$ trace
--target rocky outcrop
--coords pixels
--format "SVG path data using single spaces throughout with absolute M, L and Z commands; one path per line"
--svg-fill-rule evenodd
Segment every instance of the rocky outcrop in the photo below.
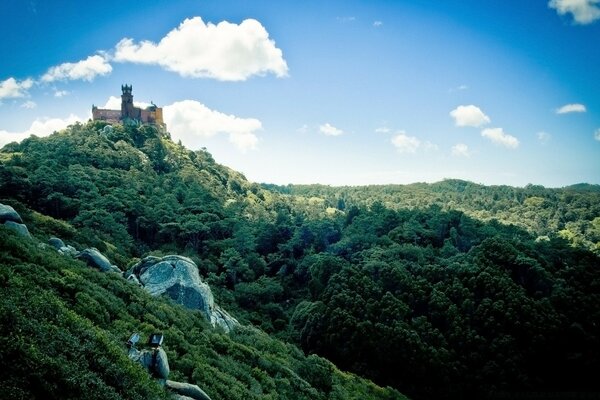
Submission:
M 48 244 L 49 244 L 59 252 L 60 254 L 74 257 L 76 256 L 78 252 L 77 251 L 73 246 L 69 245 L 65 245 L 65 243 L 59 238 L 53 237 L 48 240 Z
M 88 248 L 76 254 L 75 258 L 80 259 L 84 261 L 90 266 L 94 268 L 98 269 L 103 272 L 108 272 L 110 271 L 118 273 L 122 272 L 116 265 L 112 265 L 108 259 L 101 253 L 95 248 Z
M 12 229 L 24 237 L 31 238 L 31 235 L 28 230 L 27 226 L 23 224 L 23 221 L 20 215 L 15 211 L 13 207 L 6 205 L 0 203 L 0 224 L 4 224 L 8 228 Z
M 0 203 L 0 223 L 4 223 L 8 221 L 10 221 L 14 222 L 18 224 L 23 224 L 23 222 L 19 214 L 15 211 L 13 207 L 6 205 Z
M 168 380 L 167 379 L 165 384 L 166 388 L 175 393 L 174 398 L 180 400 L 185 400 L 189 399 L 196 400 L 211 400 L 209 396 L 201 389 L 196 385 Z
M 235 328 L 239 322 L 215 304 L 211 289 L 206 283 L 202 282 L 196 265 L 191 259 L 176 255 L 171 255 L 160 258 L 152 256 L 144 258 L 124 274 L 127 279 L 133 274 L 147 291 L 154 296 L 165 294 L 178 303 L 183 305 L 187 308 L 200 310 L 213 326 L 219 326 L 228 332 Z
M 30 234 L 26 225 L 9 220 L 5 222 L 4 221 L 4 226 L 14 230 L 21 235 L 28 238 L 31 238 L 31 234 Z

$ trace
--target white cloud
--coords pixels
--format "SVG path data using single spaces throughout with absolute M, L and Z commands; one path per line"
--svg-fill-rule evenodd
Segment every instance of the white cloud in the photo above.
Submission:
M 454 118 L 456 126 L 460 127 L 465 126 L 478 127 L 490 123 L 490 118 L 481 111 L 481 109 L 473 105 L 469 105 L 465 106 L 461 105 L 455 109 L 450 112 L 450 116 Z
M 110 96 L 105 104 L 98 108 L 105 109 L 120 110 L 121 108 L 122 100 L 120 97 L 114 96 Z M 152 105 L 150 104 L 152 103 L 140 102 L 134 101 L 134 106 L 137 107 L 144 109 Z
M 537 133 L 537 137 L 539 141 L 543 144 L 545 144 L 551 139 L 551 135 L 549 133 L 542 131 L 541 131 Z
M 22 108 L 31 109 L 33 109 L 37 107 L 37 104 L 33 101 L 29 100 L 20 105 Z
M 328 136 L 339 136 L 343 134 L 344 132 L 340 129 L 337 128 L 327 123 L 324 124 L 319 126 L 319 131 L 324 134 Z
M 353 22 L 356 21 L 356 17 L 354 16 L 341 16 L 343 17 L 339 17 L 335 18 L 340 22 L 345 23 Z
M 556 113 L 559 114 L 571 113 L 578 112 L 586 112 L 586 108 L 585 105 L 576 103 L 574 104 L 567 104 L 557 109 L 556 108 Z
M 598 129 L 594 132 L 594 139 L 598 141 L 600 141 L 600 128 Z
M 451 151 L 453 156 L 462 157 L 470 157 L 471 154 L 467 144 L 460 143 L 453 146 L 452 145 Z
M 392 144 L 395 146 L 400 153 L 415 153 L 421 144 L 420 140 L 415 137 L 408 136 L 402 130 L 398 134 L 391 139 Z
M 104 56 L 100 55 L 93 55 L 84 60 L 79 61 L 75 63 L 71 63 L 67 62 L 50 68 L 48 70 L 40 79 L 44 82 L 53 82 L 59 80 L 82 80 L 90 82 L 94 80 L 98 76 L 103 76 L 112 73 L 112 67 Z
M 375 131 L 377 133 L 389 133 L 391 131 L 390 128 L 386 127 L 378 127 L 380 128 L 376 128 Z
M 69 94 L 69 92 L 65 90 L 55 90 L 54 95 L 54 97 L 60 98 L 65 96 Z
M 31 88 L 34 82 L 32 79 L 26 79 L 18 82 L 15 78 L 11 77 L 0 82 L 0 99 L 7 98 L 14 98 L 25 97 L 27 94 L 27 90 Z
M 504 132 L 502 128 L 489 128 L 482 130 L 481 135 L 491 140 L 495 144 L 504 146 L 508 148 L 517 148 L 519 144 L 519 140 L 515 137 L 511 135 Z
M 383 22 L 379 20 L 377 20 L 373 22 L 373 26 L 375 27 L 379 27 L 383 26 Z
M 272 73 L 279 77 L 287 76 L 288 68 L 281 51 L 269 37 L 268 33 L 261 23 L 253 19 L 246 19 L 239 25 L 225 21 L 215 24 L 209 23 L 205 24 L 199 16 L 184 20 L 177 28 L 171 31 L 157 43 L 146 41 L 135 43 L 132 39 L 124 38 L 116 46 L 114 60 L 120 62 L 129 62 L 156 65 L 185 77 L 202 78 L 212 78 L 225 81 L 242 81 L 251 76 Z
M 210 109 L 201 103 L 193 100 L 183 100 L 164 107 L 164 120 L 175 141 L 180 140 L 188 147 L 196 149 L 204 146 L 204 139 L 220 134 L 227 134 L 230 142 L 243 152 L 250 149 L 255 149 L 259 140 L 255 133 L 262 128 L 262 124 L 258 119 L 250 118 L 240 118 L 233 115 L 229 115 Z
M 600 19 L 600 7 L 598 7 L 600 0 L 550 0 L 548 4 L 549 7 L 555 9 L 559 15 L 563 15 L 570 13 L 577 24 L 583 24 L 581 25 L 589 24 L 599 19 Z
M 48 136 L 54 132 L 61 130 L 74 123 L 83 120 L 76 115 L 72 114 L 65 119 L 57 118 L 43 118 L 37 119 L 31 124 L 30 128 L 23 132 L 9 132 L 4 130 L 0 130 L 0 146 L 3 146 L 8 143 L 15 141 L 19 142 L 31 135 L 35 135 L 39 137 L 43 137 Z

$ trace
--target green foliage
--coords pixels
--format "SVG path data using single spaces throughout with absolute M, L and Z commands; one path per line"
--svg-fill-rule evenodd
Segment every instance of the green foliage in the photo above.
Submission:
M 118 279 L 89 270 L 47 252 L 15 241 L 11 233 L 2 248 L 3 279 L 11 278 L 37 293 L 32 302 L 49 301 L 56 314 L 68 313 L 118 348 L 131 330 L 167 332 L 167 348 L 176 377 L 202 385 L 213 398 L 305 398 L 328 399 L 398 398 L 399 394 L 338 370 L 325 357 L 336 365 L 418 398 L 478 397 L 513 391 L 600 391 L 592 371 L 600 370 L 600 297 L 600 189 L 586 184 L 565 188 L 485 186 L 457 180 L 401 186 L 342 187 L 257 185 L 247 182 L 242 175 L 217 164 L 206 150 L 191 152 L 150 127 L 118 126 L 105 135 L 102 123 L 79 124 L 44 139 L 32 138 L 0 150 L 0 201 L 15 206 L 36 237 L 58 236 L 79 248 L 95 246 L 122 268 L 146 254 L 182 254 L 193 258 L 215 294 L 215 299 L 239 320 L 262 329 L 243 328 L 229 337 L 207 328 L 198 316 L 148 295 Z M 18 372 L 5 381 L 22 399 L 34 395 Z M 35 305 L 9 289 L 6 297 L 21 311 Z M 104 395 L 117 388 L 109 376 L 98 375 Z M 50 384 L 63 385 L 60 376 L 43 378 Z M 59 325 L 56 331 L 80 332 L 70 326 Z M 148 396 L 163 394 L 149 383 Z M 95 370 L 81 363 L 81 373 Z M 114 364 L 124 369 L 115 353 Z M 40 354 L 55 354 L 44 348 Z

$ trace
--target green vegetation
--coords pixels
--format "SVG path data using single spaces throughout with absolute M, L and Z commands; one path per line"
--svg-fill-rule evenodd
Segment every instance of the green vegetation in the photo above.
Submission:
M 161 389 L 140 375 L 140 371 L 129 365 L 119 345 L 133 329 L 165 331 L 170 360 L 177 379 L 196 382 L 215 398 L 398 398 L 399 394 L 338 371 L 331 363 L 418 399 L 469 397 L 514 391 L 600 391 L 593 372 L 599 369 L 600 343 L 600 188 L 586 184 L 562 189 L 489 187 L 458 181 L 401 186 L 349 187 L 259 185 L 247 182 L 242 175 L 217 164 L 206 150 L 191 152 L 148 126 L 105 129 L 101 122 L 73 126 L 46 139 L 31 138 L 0 150 L 0 201 L 19 210 L 33 235 L 42 240 L 55 235 L 78 248 L 94 246 L 123 268 L 146 254 L 182 254 L 195 260 L 219 303 L 243 323 L 262 329 L 244 328 L 229 336 L 207 328 L 199 316 L 159 299 L 151 298 L 120 279 L 85 269 L 81 264 L 16 239 L 3 229 L 1 269 L 5 282 L 1 318 L 13 318 L 1 326 L 19 326 L 23 333 L 17 341 L 6 331 L 1 337 L 19 353 L 1 353 L 3 366 L 17 354 L 22 368 L 5 379 L 6 387 L 24 391 L 22 397 L 37 393 L 24 370 L 38 364 L 48 368 L 56 357 L 75 357 L 80 380 L 103 390 L 103 397 L 161 397 Z M 64 388 L 66 372 L 59 368 L 55 375 L 36 374 L 37 385 Z M 38 331 L 70 336 L 68 350 L 35 339 Z M 124 387 L 110 375 L 116 370 L 136 385 Z M 36 310 L 39 303 L 48 303 L 53 311 Z M 110 350 L 98 355 L 98 343 Z M 30 360 L 24 349 L 35 348 Z

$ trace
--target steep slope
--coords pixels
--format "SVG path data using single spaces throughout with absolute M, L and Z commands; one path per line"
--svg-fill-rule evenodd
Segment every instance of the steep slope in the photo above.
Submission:
M 213 399 L 345 399 L 349 398 L 402 399 L 397 392 L 381 388 L 354 376 L 341 373 L 330 362 L 315 356 L 306 357 L 295 347 L 270 338 L 256 329 L 243 327 L 228 335 L 210 327 L 198 312 L 191 312 L 164 299 L 150 297 L 146 292 L 113 273 L 102 273 L 48 248 L 41 248 L 35 239 L 26 240 L 8 228 L 0 227 L 0 281 L 2 285 L 0 304 L 0 367 L 4 372 L 0 378 L 0 399 L 157 399 L 168 398 L 167 393 L 138 365 L 127 359 L 125 341 L 135 330 L 146 337 L 153 332 L 160 331 L 166 336 L 164 346 L 169 356 L 172 379 L 188 381 L 201 385 Z

